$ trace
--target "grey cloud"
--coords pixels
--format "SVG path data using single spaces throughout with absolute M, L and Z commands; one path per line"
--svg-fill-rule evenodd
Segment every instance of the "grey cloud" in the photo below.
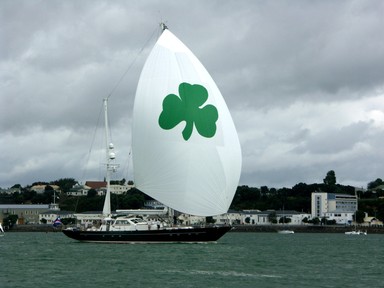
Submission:
M 302 182 L 321 181 L 328 170 L 334 169 L 340 180 L 361 185 L 382 176 L 383 160 L 379 150 L 384 139 L 382 123 L 368 115 L 372 110 L 383 111 L 384 71 L 383 1 L 220 1 L 108 1 L 6 1 L 0 2 L 0 98 L 6 105 L 0 105 L 0 142 L 2 149 L 0 175 L 0 187 L 7 187 L 16 183 L 29 184 L 34 181 L 68 177 L 81 179 L 103 177 L 96 157 L 89 161 L 90 174 L 82 172 L 103 99 L 113 91 L 110 102 L 110 123 L 123 161 L 128 161 L 132 105 L 140 70 L 159 32 L 157 28 L 160 21 L 166 21 L 169 27 L 196 55 L 215 79 L 231 111 L 240 136 L 244 158 L 241 183 L 252 185 L 285 186 Z M 346 107 L 355 102 L 354 111 L 339 111 L 343 122 L 338 122 L 337 106 Z M 125 78 L 115 87 L 125 72 Z

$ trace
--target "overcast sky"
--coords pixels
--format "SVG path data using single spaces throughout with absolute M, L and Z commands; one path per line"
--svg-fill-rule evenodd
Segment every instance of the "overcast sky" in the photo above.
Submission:
M 291 187 L 298 183 L 321 183 L 329 170 L 334 170 L 339 184 L 364 187 L 373 180 L 384 176 L 384 1 L 274 1 L 236 0 L 146 1 L 64 1 L 4 0 L 0 2 L 0 187 L 5 188 L 18 184 L 25 186 L 38 181 L 50 181 L 70 177 L 82 182 L 86 180 L 102 180 L 104 176 L 103 155 L 102 125 L 102 99 L 111 94 L 109 106 L 112 135 L 121 168 L 115 179 L 132 179 L 132 168 L 129 162 L 132 107 L 137 83 L 141 69 L 160 32 L 159 23 L 164 21 L 172 32 L 192 50 L 214 78 L 228 105 L 238 131 L 243 153 L 243 164 L 240 184 L 255 187 Z

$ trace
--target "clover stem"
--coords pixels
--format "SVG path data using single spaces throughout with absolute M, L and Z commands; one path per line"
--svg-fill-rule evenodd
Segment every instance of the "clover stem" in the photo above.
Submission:
M 186 121 L 186 125 L 183 131 L 182 132 L 184 140 L 186 140 L 187 141 L 190 137 L 192 133 L 193 127 L 193 121 Z

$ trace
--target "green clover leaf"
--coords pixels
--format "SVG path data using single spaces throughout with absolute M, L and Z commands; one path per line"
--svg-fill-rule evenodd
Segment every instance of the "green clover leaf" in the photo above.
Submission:
M 159 124 L 161 128 L 168 130 L 173 128 L 183 121 L 187 122 L 182 132 L 183 137 L 186 141 L 192 136 L 193 128 L 195 126 L 199 134 L 204 137 L 210 138 L 214 136 L 216 132 L 216 122 L 218 119 L 218 112 L 215 106 L 211 105 L 207 105 L 201 108 L 200 107 L 205 103 L 208 98 L 208 93 L 205 87 L 197 84 L 193 85 L 186 83 L 181 83 L 179 86 L 179 93 L 180 97 L 174 94 L 170 94 L 165 97 L 163 101 L 163 110 L 159 117 Z

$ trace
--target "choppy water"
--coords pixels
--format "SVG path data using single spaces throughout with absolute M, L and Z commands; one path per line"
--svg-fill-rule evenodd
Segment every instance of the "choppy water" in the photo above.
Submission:
M 218 243 L 210 244 L 100 244 L 80 243 L 70 239 L 59 233 L 22 233 L 8 232 L 4 237 L 0 237 L 0 287 L 40 287 L 70 288 L 129 287 L 218 287 L 222 288 L 263 287 L 312 287 L 384 287 L 384 235 L 350 236 L 342 234 L 302 234 L 284 235 L 276 233 L 228 233 Z

